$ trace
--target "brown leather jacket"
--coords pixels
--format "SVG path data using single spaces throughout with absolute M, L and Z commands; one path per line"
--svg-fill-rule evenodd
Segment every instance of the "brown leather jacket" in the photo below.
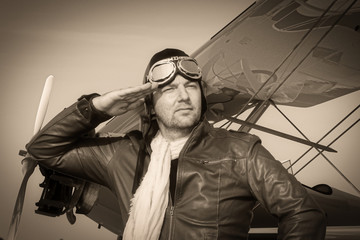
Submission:
M 253 135 L 212 128 L 205 119 L 193 131 L 179 157 L 176 188 L 174 201 L 169 203 L 160 239 L 247 239 L 253 209 L 257 201 L 261 204 L 273 215 L 279 218 L 279 239 L 323 239 L 325 234 L 325 218 L 324 214 L 300 183 L 281 166 L 261 144 L 259 138 Z M 92 137 L 83 137 L 83 135 L 96 127 L 103 119 L 94 112 L 86 99 L 82 99 L 62 112 L 51 121 L 27 145 L 28 152 L 43 165 L 58 171 L 108 186 L 117 196 L 124 224 L 127 219 L 139 147 L 139 139 L 133 134 L 122 136 Z M 149 154 L 146 152 L 145 165 L 149 163 Z

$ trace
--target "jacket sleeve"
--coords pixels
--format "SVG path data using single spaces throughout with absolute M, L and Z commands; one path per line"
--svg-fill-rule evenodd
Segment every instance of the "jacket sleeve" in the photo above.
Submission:
M 249 185 L 253 194 L 256 198 L 270 213 L 278 218 L 278 238 L 283 240 L 288 239 L 295 240 L 306 239 L 319 240 L 325 238 L 326 224 L 325 214 L 300 183 L 296 179 L 293 175 L 289 174 L 279 161 L 275 160 L 269 152 L 258 142 L 253 147 L 250 151 L 247 168 Z
M 101 122 L 111 118 L 93 108 L 89 97 L 84 97 L 71 106 L 65 109 L 54 118 L 37 134 L 36 134 L 26 146 L 28 153 L 43 166 L 67 174 L 104 185 L 107 185 L 107 172 L 106 167 L 114 152 L 114 144 L 120 138 L 101 137 L 91 137 L 87 136 L 89 132 L 94 132 L 94 130 Z

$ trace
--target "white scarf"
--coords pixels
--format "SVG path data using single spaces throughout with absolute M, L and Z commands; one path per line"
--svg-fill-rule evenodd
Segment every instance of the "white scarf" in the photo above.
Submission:
M 124 240 L 155 240 L 159 239 L 165 213 L 168 204 L 169 192 L 169 180 L 171 160 L 178 158 L 180 152 L 188 138 L 188 137 L 169 143 L 162 135 L 159 131 L 152 141 L 151 146 L 152 151 L 149 165 L 147 173 L 146 173 L 131 202 L 129 218 L 125 227 L 123 236 Z

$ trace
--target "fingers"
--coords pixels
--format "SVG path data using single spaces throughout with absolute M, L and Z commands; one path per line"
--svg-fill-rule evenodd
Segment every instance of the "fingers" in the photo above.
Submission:
M 132 110 L 137 108 L 141 106 L 143 106 L 144 101 L 142 100 L 134 102 L 133 102 L 128 105 L 127 110 Z
M 114 92 L 113 92 L 115 99 L 113 100 L 118 101 L 122 101 L 130 103 L 141 100 L 153 92 L 158 88 L 158 84 L 156 83 L 157 84 L 146 83 L 146 84 L 125 89 L 118 90 Z
M 113 91 L 105 94 L 100 97 L 93 99 L 93 104 L 97 110 L 103 111 L 112 116 L 119 115 L 129 110 L 134 109 L 142 105 L 143 105 L 145 97 L 153 92 L 158 88 L 158 84 L 147 83 L 142 85 Z
M 140 98 L 144 97 L 149 94 L 153 92 L 158 88 L 158 84 L 157 83 L 151 84 L 153 83 L 147 83 L 142 85 L 128 88 L 127 89 L 123 89 L 121 94 L 128 95 L 134 97 L 140 97 Z

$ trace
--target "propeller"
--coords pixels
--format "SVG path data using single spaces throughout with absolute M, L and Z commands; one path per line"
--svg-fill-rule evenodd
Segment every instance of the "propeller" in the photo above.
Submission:
M 23 178 L 18 194 L 14 208 L 12 218 L 9 229 L 8 233 L 7 240 L 15 240 L 20 222 L 24 201 L 26 190 L 27 183 L 29 178 L 32 174 L 37 164 L 31 157 L 29 154 L 26 154 L 24 159 L 22 161 L 23 166 L 22 168 Z M 35 135 L 40 130 L 44 120 L 46 113 L 49 101 L 51 91 L 53 83 L 54 76 L 52 74 L 46 79 L 45 83 L 39 105 L 35 121 L 34 129 L 33 134 Z

